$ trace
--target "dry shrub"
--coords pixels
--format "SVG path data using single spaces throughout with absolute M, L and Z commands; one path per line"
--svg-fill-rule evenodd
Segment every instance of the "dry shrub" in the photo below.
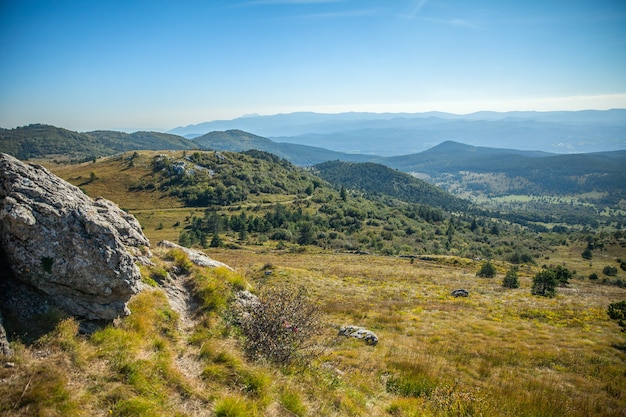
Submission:
M 297 358 L 302 359 L 309 358 L 315 354 L 315 346 L 314 337 L 320 333 L 322 326 L 320 309 L 310 301 L 306 288 L 300 287 L 296 289 L 289 287 L 267 288 L 259 294 L 258 302 L 248 308 L 241 323 L 242 332 L 245 337 L 244 348 L 247 355 L 255 359 L 265 359 L 275 363 L 288 363 Z

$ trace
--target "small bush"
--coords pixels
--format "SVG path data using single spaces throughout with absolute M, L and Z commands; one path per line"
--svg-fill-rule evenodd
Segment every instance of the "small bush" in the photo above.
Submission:
M 607 313 L 612 320 L 616 320 L 622 329 L 623 332 L 626 332 L 626 301 L 617 302 L 613 303 L 608 306 Z
M 588 278 L 590 280 L 598 280 L 598 275 L 594 272 L 595 273 L 591 273 Z
M 492 278 L 496 276 L 497 271 L 495 267 L 490 261 L 485 261 L 487 262 L 483 263 L 480 269 L 477 273 L 476 275 L 479 277 Z
M 321 330 L 321 313 L 318 307 L 310 301 L 306 289 L 302 287 L 295 289 L 288 287 L 266 289 L 260 294 L 256 303 L 245 311 L 245 318 L 241 323 L 242 332 L 245 337 L 244 350 L 249 357 L 256 359 L 262 358 L 277 363 L 287 363 L 297 358 L 304 358 L 313 354 L 314 344 L 312 340 Z
M 616 276 L 618 271 L 617 272 L 617 268 L 613 266 L 605 266 L 602 271 L 604 275 L 611 276 Z
M 509 269 L 509 270 L 504 278 L 502 283 L 503 287 L 508 288 L 519 288 L 519 282 L 517 272 L 517 268 L 513 267 Z

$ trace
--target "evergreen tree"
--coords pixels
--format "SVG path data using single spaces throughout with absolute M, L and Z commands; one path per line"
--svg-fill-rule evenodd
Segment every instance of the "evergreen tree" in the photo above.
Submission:
M 547 297 L 551 297 L 555 296 L 556 292 L 556 286 L 558 285 L 558 281 L 557 276 L 554 270 L 550 269 L 545 269 L 537 273 L 533 278 L 533 284 L 531 290 L 531 294 L 543 296 Z
M 222 246 L 222 242 L 219 236 L 219 234 L 215 233 L 213 236 L 209 246 L 212 247 L 220 247 Z

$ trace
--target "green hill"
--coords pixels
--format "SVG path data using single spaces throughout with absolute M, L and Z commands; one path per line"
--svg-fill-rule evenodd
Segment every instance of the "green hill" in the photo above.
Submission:
M 214 131 L 198 137 L 194 138 L 193 142 L 203 149 L 211 150 L 230 151 L 240 152 L 254 149 L 271 153 L 285 159 L 297 165 L 304 166 L 308 166 L 327 161 L 336 159 L 356 161 L 367 161 L 374 158 L 370 156 L 358 155 L 353 155 L 331 151 L 327 149 L 317 147 L 288 143 L 278 143 L 266 138 L 259 136 L 240 130 L 228 130 L 226 131 Z
M 439 188 L 404 173 L 376 163 L 355 163 L 336 161 L 317 164 L 314 168 L 320 177 L 334 184 L 348 188 L 361 190 L 373 194 L 387 195 L 407 202 L 427 205 L 451 211 L 457 211 L 467 209 L 469 205 L 467 201 L 455 197 Z
M 193 143 L 179 136 L 155 132 L 137 132 L 130 134 L 122 132 L 108 131 L 98 131 L 83 133 L 76 132 L 65 129 L 43 124 L 32 124 L 27 126 L 10 129 L 0 129 L 0 152 L 8 153 L 21 159 L 40 158 L 54 158 L 74 160 L 85 160 L 131 150 L 192 149 L 196 146 Z

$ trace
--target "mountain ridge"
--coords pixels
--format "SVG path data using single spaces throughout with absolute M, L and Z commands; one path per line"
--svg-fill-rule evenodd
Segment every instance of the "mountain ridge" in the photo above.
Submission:
M 484 111 L 461 115 L 439 112 L 411 113 L 378 113 L 356 112 L 331 114 L 327 113 L 300 112 L 262 116 L 249 116 L 228 120 L 222 120 L 178 127 L 168 131 L 190 138 L 215 130 L 241 129 L 276 141 L 321 147 L 340 152 L 387 156 L 396 156 L 424 150 L 446 140 L 453 140 L 478 146 L 521 148 L 528 150 L 540 150 L 559 153 L 590 152 L 626 149 L 626 109 L 544 112 L 517 111 L 513 112 L 492 112 Z

